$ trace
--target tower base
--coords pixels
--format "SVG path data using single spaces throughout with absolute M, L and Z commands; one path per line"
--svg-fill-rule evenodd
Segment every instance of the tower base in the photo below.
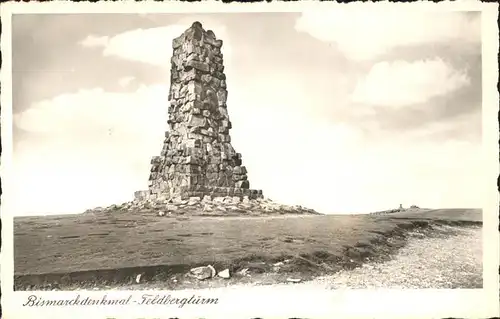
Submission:
M 263 194 L 262 190 L 246 189 L 240 188 L 222 187 L 200 186 L 194 186 L 194 187 L 182 189 L 178 194 L 171 194 L 168 192 L 154 192 L 150 190 L 138 191 L 134 193 L 135 201 L 142 201 L 146 200 L 151 201 L 163 201 L 175 198 L 179 198 L 183 200 L 189 199 L 191 197 L 198 197 L 202 199 L 206 196 L 210 196 L 211 198 L 220 197 L 237 197 L 241 198 L 248 197 L 248 199 L 254 199 L 263 198 Z

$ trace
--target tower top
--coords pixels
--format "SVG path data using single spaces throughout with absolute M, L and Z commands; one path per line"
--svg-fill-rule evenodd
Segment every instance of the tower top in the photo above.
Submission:
M 204 30 L 202 24 L 198 21 L 196 21 L 188 28 L 178 37 L 174 39 L 172 45 L 174 50 L 179 48 L 183 43 L 190 43 L 201 44 L 202 47 L 205 43 L 206 44 L 220 48 L 222 47 L 223 41 L 217 39 L 215 33 L 211 30 Z
M 202 25 L 199 21 L 195 21 L 195 23 L 194 21 L 191 27 L 194 28 L 198 28 L 203 29 Z

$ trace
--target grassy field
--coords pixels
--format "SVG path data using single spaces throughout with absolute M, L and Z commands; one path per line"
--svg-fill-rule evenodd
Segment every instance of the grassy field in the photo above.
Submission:
M 386 258 L 405 243 L 405 232 L 410 229 L 427 228 L 438 223 L 456 224 L 481 223 L 481 210 L 465 209 L 449 209 L 445 210 L 424 210 L 400 212 L 384 216 L 350 215 L 256 217 L 216 217 L 170 218 L 130 213 L 124 214 L 89 214 L 62 216 L 16 218 L 14 222 L 15 289 L 43 289 L 47 284 L 68 285 L 78 282 L 90 285 L 133 281 L 137 273 L 141 273 L 144 281 L 163 280 L 175 274 L 184 273 L 194 266 L 212 264 L 218 269 L 230 268 L 234 272 L 246 267 L 255 272 L 268 272 L 273 262 L 292 260 L 280 270 L 285 274 L 300 273 L 304 276 L 315 276 L 343 269 L 357 267 L 369 259 Z

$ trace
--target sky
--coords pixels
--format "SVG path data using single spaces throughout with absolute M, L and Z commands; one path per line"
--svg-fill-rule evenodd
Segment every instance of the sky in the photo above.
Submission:
M 298 204 L 325 213 L 364 213 L 412 205 L 431 208 L 482 207 L 481 188 L 481 33 L 480 12 L 381 12 L 376 15 L 361 11 L 335 9 L 297 13 L 137 14 L 19 14 L 12 17 L 13 160 L 16 215 L 35 215 L 81 213 L 87 209 L 133 200 L 133 191 L 147 189 L 151 157 L 160 154 L 167 122 L 170 58 L 172 54 L 172 40 L 197 20 L 224 42 L 222 49 L 227 80 L 229 116 L 233 127 L 230 132 L 234 148 L 241 153 L 252 189 L 262 189 L 266 197 L 285 204 Z

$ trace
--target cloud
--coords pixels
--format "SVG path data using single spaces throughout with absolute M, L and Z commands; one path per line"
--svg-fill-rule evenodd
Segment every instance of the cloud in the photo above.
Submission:
M 128 131 L 137 129 L 132 123 L 149 121 L 153 119 L 152 112 L 166 112 L 168 89 L 165 85 L 142 86 L 133 93 L 120 93 L 106 92 L 99 88 L 87 90 L 81 90 L 75 93 L 68 93 L 34 103 L 29 109 L 14 116 L 14 122 L 21 129 L 35 133 L 72 133 L 72 138 L 78 138 L 79 134 L 96 132 L 102 129 L 108 129 L 116 126 L 124 128 Z
M 259 133 L 253 130 L 255 135 L 259 134 L 261 138 L 242 140 L 239 135 L 251 131 L 251 124 L 236 123 L 240 126 L 240 134 L 233 134 L 237 150 L 242 152 L 244 165 L 249 166 L 249 177 L 252 187 L 263 188 L 265 196 L 280 202 L 298 204 L 314 208 L 324 213 L 364 213 L 396 207 L 401 203 L 407 206 L 414 204 L 426 207 L 473 207 L 481 205 L 481 196 L 474 190 L 481 182 L 481 176 L 477 169 L 481 164 L 481 149 L 478 145 L 457 141 L 441 141 L 437 143 L 405 138 L 388 138 L 383 141 L 371 141 L 367 144 L 356 125 L 310 121 L 298 114 L 284 116 L 282 112 L 268 112 L 265 115 L 259 112 L 247 116 L 247 123 L 259 123 Z
M 409 132 L 409 137 L 419 139 L 441 141 L 455 142 L 468 141 L 481 143 L 482 131 L 482 114 L 481 105 L 471 107 L 472 111 L 457 115 L 454 117 L 440 121 L 430 122 Z
M 345 55 L 354 60 L 368 60 L 373 59 L 395 48 L 403 46 L 415 46 L 424 44 L 457 42 L 461 47 L 481 42 L 480 18 L 479 14 L 473 16 L 460 13 L 414 12 L 410 11 L 404 12 L 400 10 L 391 10 L 376 12 L 370 10 L 334 9 L 336 10 L 306 11 L 297 19 L 295 26 L 297 31 L 307 33 L 321 41 L 336 44 Z
M 166 68 L 170 68 L 170 59 L 173 50 L 172 45 L 172 41 L 183 33 L 191 25 L 186 23 L 172 25 L 152 28 L 142 28 L 131 30 L 109 37 L 99 37 L 91 35 L 78 43 L 85 47 L 103 47 L 103 56 L 110 57 L 118 57 L 127 60 L 149 64 Z M 231 50 L 227 34 L 226 27 L 219 25 L 211 25 L 211 30 L 213 30 L 217 37 L 225 40 L 222 49 L 225 62 L 230 58 Z
M 118 84 L 122 87 L 127 87 L 131 82 L 135 80 L 135 77 L 131 76 L 125 76 L 127 77 L 123 77 L 118 80 Z
M 87 37 L 79 42 L 80 45 L 84 47 L 91 47 L 89 48 L 98 47 L 106 47 L 109 41 L 109 37 L 107 36 L 100 36 L 88 35 Z
M 290 82 L 277 75 L 273 75 L 273 88 L 280 92 L 289 92 L 285 95 L 277 95 L 269 92 L 258 83 L 246 88 L 245 92 L 254 92 L 250 95 L 232 97 L 236 103 L 227 103 L 234 129 L 231 133 L 234 148 L 243 155 L 243 163 L 248 169 L 251 186 L 263 190 L 265 195 L 280 202 L 304 205 L 326 213 L 366 212 L 396 207 L 401 203 L 408 206 L 414 204 L 430 207 L 475 207 L 481 204 L 481 198 L 474 190 L 481 181 L 477 175 L 456 173 L 465 171 L 472 172 L 480 166 L 481 152 L 477 144 L 443 139 L 436 143 L 433 135 L 429 135 L 433 130 L 441 134 L 456 128 L 453 123 L 430 128 L 418 136 L 402 134 L 387 134 L 378 139 L 366 136 L 355 122 L 337 122 L 331 118 L 319 119 L 310 112 L 317 100 L 307 91 L 291 86 Z
M 446 95 L 470 84 L 470 79 L 466 72 L 456 70 L 449 64 L 440 59 L 424 60 L 413 62 L 400 61 L 388 62 L 380 62 L 374 65 L 364 79 L 359 81 L 352 95 L 352 101 L 358 103 L 396 107 L 425 102 L 434 97 Z
M 243 163 L 248 169 L 251 186 L 264 191 L 265 196 L 282 203 L 297 204 L 315 208 L 326 213 L 336 212 L 347 212 L 361 208 L 354 198 L 353 182 L 358 177 L 358 173 L 350 163 L 360 152 L 362 136 L 356 127 L 345 124 L 326 121 L 318 121 L 297 110 L 292 109 L 288 111 L 266 103 L 266 108 L 254 108 L 250 111 L 232 116 L 231 120 L 238 129 L 231 132 L 233 144 L 237 151 L 243 154 Z M 333 193 L 336 200 L 330 201 Z M 367 201 L 363 205 L 374 204 Z M 258 122 L 258 131 L 254 128 Z
M 161 85 L 140 87 L 133 93 L 114 93 L 106 92 L 101 89 L 83 90 L 34 103 L 30 108 L 14 117 L 14 124 L 27 132 L 21 140 L 16 142 L 14 157 L 15 166 L 14 170 L 17 209 L 25 213 L 77 213 L 91 207 L 126 201 L 132 198 L 133 192 L 141 188 L 147 188 L 147 173 L 149 169 L 150 156 L 159 153 L 166 125 L 168 89 Z M 30 201 L 23 200 L 25 194 L 29 194 Z

